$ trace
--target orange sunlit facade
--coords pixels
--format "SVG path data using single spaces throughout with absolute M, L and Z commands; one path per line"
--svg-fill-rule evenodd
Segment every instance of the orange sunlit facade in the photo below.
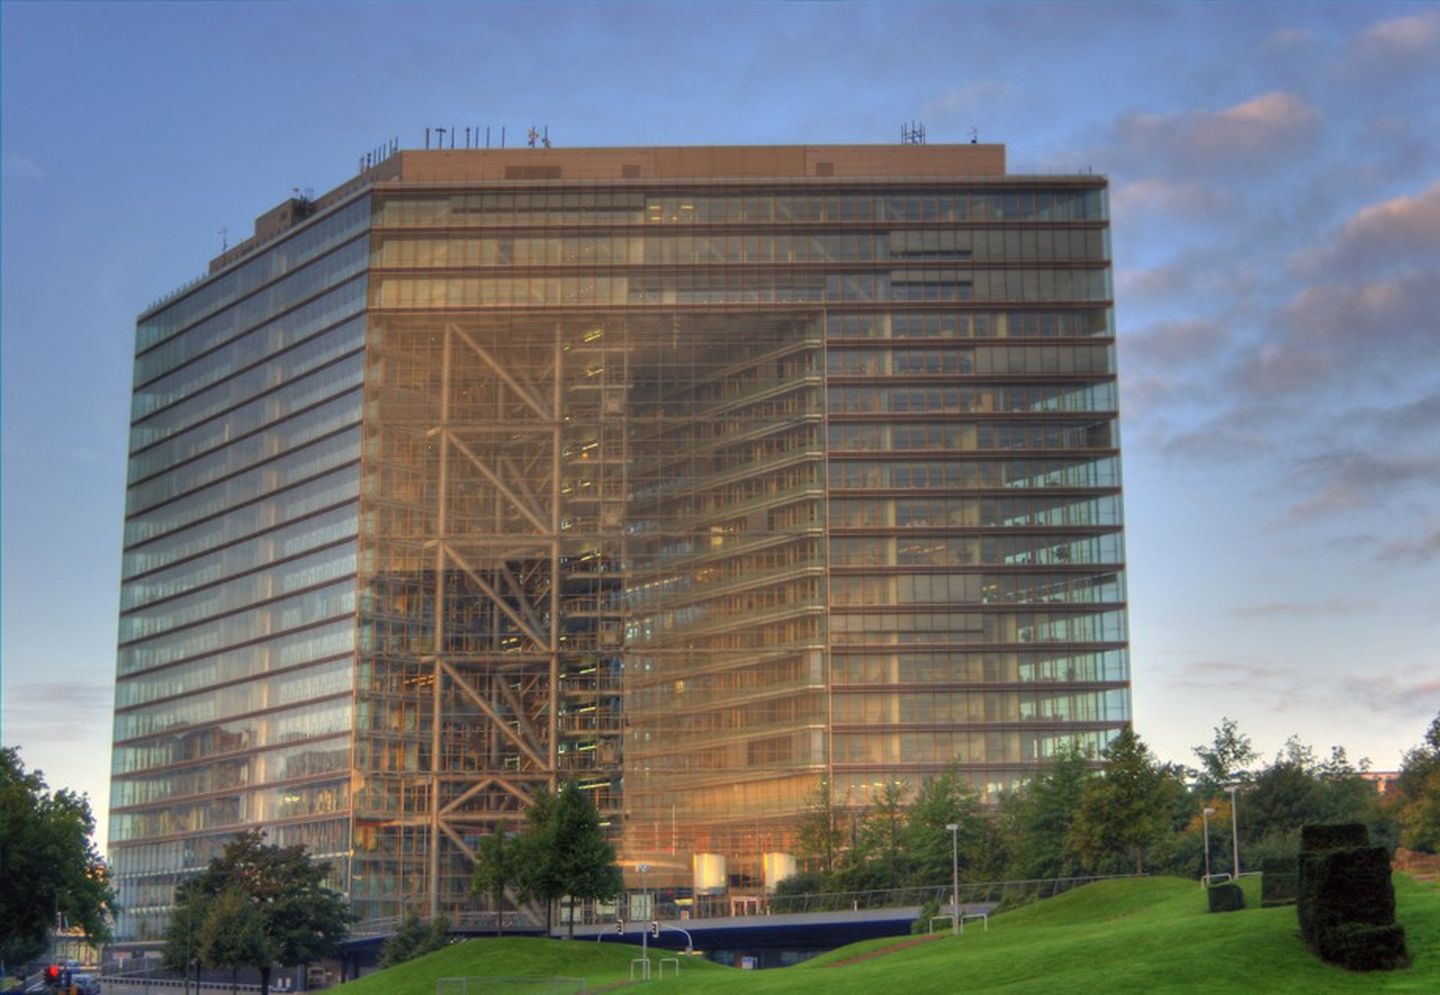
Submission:
M 174 882 L 237 828 L 260 824 L 329 858 L 362 917 L 465 909 L 475 841 L 520 819 L 533 791 L 568 777 L 592 792 L 630 866 L 648 865 L 647 884 L 690 888 L 701 865 L 720 888 L 752 889 L 795 848 L 794 823 L 827 779 L 835 799 L 863 805 L 877 785 L 958 770 L 992 801 L 1067 744 L 1100 748 L 1130 718 L 1107 189 L 1101 176 L 1007 176 L 1002 146 L 403 151 L 317 201 L 283 204 L 201 281 L 141 316 L 118 697 L 112 858 L 135 936 L 158 924 Z

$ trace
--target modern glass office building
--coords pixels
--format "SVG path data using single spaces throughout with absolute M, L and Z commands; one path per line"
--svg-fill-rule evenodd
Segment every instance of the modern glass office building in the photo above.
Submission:
M 862 805 L 878 784 L 958 770 L 991 800 L 1070 743 L 1100 748 L 1130 719 L 1113 319 L 1105 180 L 1101 177 L 1006 175 L 1003 146 L 880 146 L 398 151 L 320 199 L 289 201 L 257 220 L 256 235 L 138 320 L 109 838 L 125 940 L 153 940 L 163 928 L 176 885 L 245 827 L 328 858 L 362 918 L 467 909 L 471 857 L 480 836 L 517 823 L 532 792 L 565 777 L 592 791 L 629 865 L 648 864 L 648 885 L 759 890 L 771 856 L 794 853 L 793 823 L 826 780 L 835 799 Z

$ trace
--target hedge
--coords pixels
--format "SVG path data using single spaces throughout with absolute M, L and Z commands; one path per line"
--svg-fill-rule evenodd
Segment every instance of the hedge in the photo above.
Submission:
M 1225 883 L 1208 888 L 1208 911 L 1212 913 L 1234 911 L 1244 909 L 1244 898 L 1242 888 L 1237 883 Z
M 1395 904 L 1388 852 L 1384 846 L 1355 845 L 1355 826 L 1315 826 L 1302 829 L 1302 849 L 1298 861 L 1296 901 L 1301 933 L 1307 945 L 1325 961 L 1354 970 L 1394 969 L 1408 964 L 1403 928 L 1394 923 Z M 1369 837 L 1361 825 L 1361 838 Z M 1335 844 L 1330 848 L 1320 848 L 1323 843 Z
M 1262 861 L 1261 898 L 1261 907 L 1271 907 L 1295 904 L 1297 893 L 1297 858 L 1267 858 Z

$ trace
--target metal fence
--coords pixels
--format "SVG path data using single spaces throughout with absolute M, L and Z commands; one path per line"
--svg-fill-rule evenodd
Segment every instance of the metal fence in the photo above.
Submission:
M 830 892 L 793 895 L 716 895 L 676 900 L 649 895 L 644 904 L 644 917 L 666 921 L 703 920 L 741 916 L 870 910 L 922 906 L 932 903 L 947 907 L 952 904 L 951 884 L 853 892 Z M 1067 877 L 1025 880 L 961 883 L 957 898 L 960 906 L 1014 906 L 1053 896 L 1094 881 L 1134 878 L 1135 874 Z M 617 917 L 630 920 L 631 899 L 642 894 L 638 891 L 608 902 L 587 901 L 575 904 L 575 925 L 612 924 Z M 467 912 L 449 917 L 451 931 L 467 933 L 494 932 L 498 915 L 492 912 Z M 393 934 L 402 921 L 397 917 L 363 921 L 352 928 L 353 937 L 381 937 Z M 508 911 L 500 915 L 505 931 L 536 928 L 536 923 L 523 913 Z M 556 911 L 556 925 L 562 927 L 569 923 L 569 908 L 563 901 Z

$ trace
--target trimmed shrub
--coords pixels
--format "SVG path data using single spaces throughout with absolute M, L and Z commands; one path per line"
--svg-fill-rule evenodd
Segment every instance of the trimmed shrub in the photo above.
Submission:
M 1268 858 L 1262 862 L 1262 888 L 1261 901 L 1262 907 L 1271 907 L 1295 904 L 1297 895 L 1297 860 L 1293 858 L 1288 859 Z
M 1307 851 L 1300 855 L 1297 903 L 1302 935 L 1309 946 L 1317 951 L 1322 950 L 1324 933 L 1344 923 L 1384 925 L 1394 922 L 1394 895 L 1387 852 L 1384 847 L 1368 846 L 1326 851 Z
M 1394 969 L 1408 964 L 1403 928 L 1394 923 L 1395 900 L 1388 852 L 1384 846 L 1352 845 L 1318 850 L 1318 843 L 1355 840 L 1354 826 L 1316 826 L 1302 830 L 1303 849 L 1298 859 L 1297 909 L 1302 935 L 1308 947 L 1324 960 L 1352 970 Z
M 1407 967 L 1410 961 L 1406 948 L 1404 928 L 1397 924 L 1375 925 L 1360 923 L 1344 923 L 1333 928 L 1325 935 L 1322 956 L 1326 961 L 1353 971 L 1392 970 Z
M 1368 846 L 1370 842 L 1367 827 L 1359 822 L 1348 824 L 1324 824 L 1303 826 L 1301 830 L 1301 851 L 1318 851 Z
M 1241 887 L 1235 883 L 1225 883 L 1208 888 L 1208 911 L 1212 913 L 1235 911 L 1244 909 L 1244 896 Z

